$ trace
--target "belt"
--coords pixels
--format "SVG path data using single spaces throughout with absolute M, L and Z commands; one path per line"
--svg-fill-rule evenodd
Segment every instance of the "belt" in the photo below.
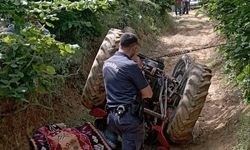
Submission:
M 115 107 L 110 107 L 106 106 L 108 107 L 106 108 L 108 113 L 113 112 L 119 114 L 117 115 L 121 115 L 129 111 L 131 107 L 131 104 L 122 104 L 124 105 L 113 106 Z

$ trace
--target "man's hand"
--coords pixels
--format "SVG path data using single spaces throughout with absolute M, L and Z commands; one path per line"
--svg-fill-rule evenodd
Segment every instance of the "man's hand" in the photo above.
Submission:
M 152 90 L 149 84 L 148 86 L 144 88 L 140 91 L 143 99 L 150 98 L 152 98 L 153 94 Z
M 142 61 L 141 60 L 139 56 L 135 55 L 132 57 L 132 61 L 133 59 L 137 64 L 140 69 L 144 68 L 143 67 Z

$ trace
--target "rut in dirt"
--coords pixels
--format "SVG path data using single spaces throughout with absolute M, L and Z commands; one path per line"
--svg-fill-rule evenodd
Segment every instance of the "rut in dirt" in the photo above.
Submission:
M 196 62 L 207 65 L 212 70 L 213 76 L 206 101 L 202 111 L 193 131 L 194 137 L 193 141 L 190 144 L 178 146 L 171 146 L 171 150 L 178 150 L 182 149 L 195 150 L 223 150 L 232 149 L 235 143 L 236 130 L 239 116 L 243 108 L 241 103 L 242 99 L 241 91 L 235 87 L 230 86 L 224 76 L 222 63 L 223 61 L 221 55 L 216 51 L 216 47 L 212 47 L 189 53 L 188 53 Z M 176 23 L 174 28 L 171 32 L 161 36 L 158 39 L 158 46 L 152 50 L 147 51 L 148 56 L 154 57 L 162 57 L 165 65 L 167 74 L 171 74 L 174 66 L 181 56 L 181 55 L 170 57 L 164 57 L 161 56 L 166 56 L 166 54 L 178 52 L 184 50 L 198 49 L 206 46 L 219 45 L 223 43 L 223 39 L 214 32 L 212 23 L 210 22 L 209 18 L 201 14 L 197 15 L 195 11 L 191 11 L 189 15 L 176 16 L 172 14 L 175 19 Z

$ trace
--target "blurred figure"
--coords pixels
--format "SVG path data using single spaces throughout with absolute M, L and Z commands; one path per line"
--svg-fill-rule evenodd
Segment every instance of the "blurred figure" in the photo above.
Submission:
M 182 13 L 182 1 L 184 0 L 175 0 L 175 14 L 178 15 L 178 12 L 180 16 Z
M 183 10 L 183 14 L 189 14 L 190 0 L 183 0 L 183 6 L 184 4 Z

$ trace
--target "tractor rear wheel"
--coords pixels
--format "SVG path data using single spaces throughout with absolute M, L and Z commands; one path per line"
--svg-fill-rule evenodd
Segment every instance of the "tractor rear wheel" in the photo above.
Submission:
M 83 99 L 82 104 L 89 109 L 98 106 L 105 104 L 105 92 L 103 80 L 102 69 L 105 60 L 106 60 L 110 57 L 116 52 L 119 47 L 120 37 L 122 35 L 122 31 L 118 29 L 110 29 L 104 40 L 101 45 L 99 50 L 96 56 L 90 71 L 84 87 L 82 95 Z
M 211 74 L 211 70 L 206 67 L 206 66 L 198 64 L 185 61 L 182 58 L 177 64 L 173 72 L 172 76 L 178 81 L 183 81 L 182 85 L 180 86 L 179 93 L 181 96 L 176 108 L 171 115 L 166 131 L 169 139 L 174 143 L 186 143 L 192 140 L 193 136 L 192 135 L 193 129 L 203 107 L 207 96 L 209 87 L 211 83 L 210 81 L 212 76 Z M 183 74 L 187 71 L 187 76 Z

